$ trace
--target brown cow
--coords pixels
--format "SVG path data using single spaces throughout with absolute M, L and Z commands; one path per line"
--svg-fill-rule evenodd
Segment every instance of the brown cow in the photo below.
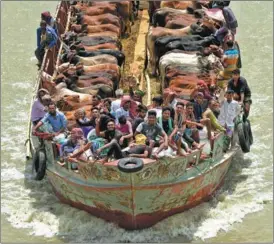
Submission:
M 117 9 L 115 5 L 107 4 L 108 5 L 101 6 L 97 6 L 87 7 L 85 11 L 84 12 L 83 10 L 84 14 L 91 16 L 96 16 L 108 13 L 115 15 L 118 15 Z
M 93 26 L 95 26 L 103 24 L 112 24 L 120 28 L 121 27 L 121 23 L 119 17 L 116 16 L 111 14 L 101 14 L 103 15 L 94 16 L 82 15 L 83 16 L 79 17 L 80 19 L 80 24 L 84 25 L 85 24 Z
M 83 48 L 87 51 L 93 51 L 101 49 L 105 49 L 120 50 L 118 46 L 114 43 L 105 43 L 101 44 L 93 46 L 86 46 L 81 44 L 77 46 L 75 46 L 77 50 L 78 47 L 79 48 Z
M 120 67 L 118 65 L 112 64 L 98 64 L 100 65 L 88 66 L 84 66 L 83 69 L 85 74 L 88 74 L 90 72 L 98 72 L 103 71 L 112 70 L 118 73 L 119 75 L 120 73 Z
M 120 35 L 120 27 L 115 26 L 117 25 L 109 24 L 103 24 L 96 26 L 92 26 L 85 24 L 83 25 L 82 26 L 82 32 L 85 33 L 89 34 L 99 32 L 105 32 L 107 31 L 116 33 L 119 37 Z
M 118 40 L 119 38 L 119 37 L 115 32 L 111 32 L 107 31 L 109 32 L 94 33 L 89 34 L 86 36 L 95 37 L 110 37 L 115 40 Z
M 105 84 L 111 87 L 113 87 L 113 81 L 105 77 L 97 77 L 99 78 L 91 79 L 83 79 L 79 78 L 76 84 L 77 84 L 77 86 L 81 88 L 84 87 L 88 87 L 94 85 L 101 84 Z
M 193 7 L 193 1 L 161 1 L 161 8 L 166 8 L 164 7 L 170 8 L 179 9 L 183 10 L 188 8 L 186 7 Z

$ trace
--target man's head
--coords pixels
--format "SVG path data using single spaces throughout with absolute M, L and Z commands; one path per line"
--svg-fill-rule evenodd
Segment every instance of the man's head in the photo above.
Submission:
M 192 102 L 188 102 L 186 105 L 186 112 L 189 114 L 193 112 L 194 108 L 194 106 Z
M 180 102 L 177 102 L 176 107 L 176 112 L 180 114 L 182 114 L 184 110 L 184 104 Z
M 98 107 L 94 107 L 91 109 L 92 115 L 93 118 L 97 118 L 99 115 L 99 108 Z
M 48 106 L 48 111 L 50 115 L 55 116 L 56 114 L 56 104 L 54 102 L 50 102 Z
M 155 97 L 152 99 L 153 103 L 153 107 L 158 107 L 162 105 L 163 103 L 163 97 L 162 96 L 159 96 Z
M 152 110 L 148 111 L 148 124 L 151 125 L 155 125 L 156 123 L 156 118 L 157 114 L 156 111 Z
M 46 31 L 46 28 L 47 24 L 45 20 L 43 20 L 40 22 L 40 26 L 42 31 Z
M 240 76 L 240 69 L 236 69 L 232 71 L 232 77 L 234 80 L 238 80 Z
M 98 106 L 101 101 L 101 97 L 99 95 L 96 95 L 92 96 L 92 105 L 94 106 Z
M 121 89 L 117 89 L 115 92 L 116 97 L 119 98 L 123 96 L 123 90 Z
M 134 101 L 141 101 L 143 96 L 146 94 L 144 92 L 140 90 L 136 90 L 134 93 L 133 98 Z
M 162 116 L 163 120 L 168 120 L 170 117 L 171 113 L 171 109 L 168 107 L 164 107 L 162 110 Z
M 216 100 L 212 99 L 211 99 L 208 104 L 208 107 L 213 111 L 214 111 L 218 108 L 218 104 Z
M 126 100 L 123 104 L 124 111 L 125 109 L 126 111 L 130 109 L 131 101 L 130 100 Z
M 107 130 L 110 131 L 114 131 L 115 129 L 115 121 L 113 119 L 109 119 L 107 123 Z
M 124 125 L 125 125 L 127 121 L 126 116 L 123 115 L 118 118 L 119 124 Z
M 148 110 L 146 106 L 142 104 L 140 104 L 140 106 L 139 104 L 137 109 L 138 115 L 139 117 L 144 119 L 146 116 L 147 110 Z
M 49 105 L 52 101 L 52 99 L 50 95 L 49 94 L 45 94 L 41 99 L 42 99 L 42 104 L 45 106 L 49 106 Z
M 111 108 L 111 103 L 112 103 L 111 99 L 108 98 L 104 100 L 104 105 L 109 111 Z
M 234 92 L 234 91 L 230 89 L 226 91 L 226 98 L 228 102 L 231 102 L 233 98 Z
M 204 91 L 207 87 L 207 85 L 204 80 L 199 80 L 197 83 L 197 87 L 198 91 Z
M 203 104 L 204 97 L 203 93 L 199 92 L 196 96 L 196 99 L 197 103 L 201 105 L 202 104 Z
M 41 88 L 43 89 L 39 89 L 38 92 L 38 98 L 41 100 L 44 95 L 45 95 L 50 93 L 45 89 Z

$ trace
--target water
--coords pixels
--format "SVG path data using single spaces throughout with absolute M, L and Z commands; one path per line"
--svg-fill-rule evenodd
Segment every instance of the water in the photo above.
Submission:
M 250 118 L 255 140 L 251 153 L 244 156 L 238 155 L 234 161 L 224 186 L 216 198 L 189 211 L 169 218 L 149 229 L 140 231 L 128 232 L 102 220 L 88 214 L 60 203 L 52 193 L 51 188 L 46 180 L 42 182 L 35 182 L 30 179 L 30 168 L 25 161 L 25 154 L 24 143 L 26 135 L 30 101 L 36 77 L 36 62 L 33 52 L 36 45 L 36 35 L 35 30 L 39 23 L 40 13 L 47 10 L 54 13 L 56 6 L 56 2 L 22 1 L 18 2 L 1 2 L 1 52 L 2 58 L 1 69 L 2 91 L 1 116 L 1 217 L 2 242 L 27 242 L 31 243 L 44 242 L 155 242 L 199 242 L 203 240 L 207 242 L 272 242 L 273 212 L 272 206 L 273 192 L 273 173 L 272 169 L 273 153 L 272 132 L 273 110 L 272 106 L 273 102 L 273 70 L 273 3 L 263 1 L 233 2 L 232 7 L 240 25 L 237 38 L 241 48 L 243 65 L 242 74 L 248 81 L 252 91 L 253 104 Z

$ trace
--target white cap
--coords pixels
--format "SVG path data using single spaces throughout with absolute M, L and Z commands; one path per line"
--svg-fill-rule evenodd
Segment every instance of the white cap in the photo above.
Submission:
M 116 96 L 123 96 L 123 90 L 121 89 L 117 89 L 115 92 Z

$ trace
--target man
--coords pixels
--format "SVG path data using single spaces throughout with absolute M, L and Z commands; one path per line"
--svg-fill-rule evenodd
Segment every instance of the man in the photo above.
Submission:
M 203 119 L 209 119 L 211 124 L 211 128 L 214 132 L 218 131 L 220 132 L 224 132 L 227 130 L 222 126 L 221 125 L 217 119 L 214 114 L 214 110 L 216 109 L 217 102 L 214 100 L 210 100 L 208 106 L 207 110 L 202 114 Z
M 136 129 L 140 123 L 144 122 L 144 120 L 146 116 L 146 114 L 148 110 L 146 106 L 142 104 L 140 104 L 139 106 L 138 104 L 137 113 L 138 111 L 137 116 L 138 117 L 134 118 L 132 125 L 133 132 L 135 133 Z
M 155 110 L 157 114 L 157 118 L 161 117 L 162 113 L 162 106 L 164 101 L 162 96 L 157 96 L 153 98 L 152 101 L 152 106 L 148 109 L 152 109 Z
M 193 104 L 194 106 L 194 114 L 196 122 L 206 126 L 208 135 L 208 140 L 211 140 L 211 126 L 210 119 L 208 118 L 203 118 L 203 114 L 204 110 L 202 106 L 203 106 L 204 100 L 204 94 L 199 92 L 196 97 Z M 198 127 L 198 129 L 203 129 L 199 127 Z
M 47 25 L 51 27 L 55 30 L 56 34 L 58 33 L 57 25 L 55 20 L 51 15 L 49 11 L 48 11 L 41 13 L 41 20 L 42 20 L 46 21 Z
M 135 136 L 138 134 L 142 134 L 146 136 L 147 138 L 146 144 L 149 145 L 151 141 L 154 141 L 155 142 L 155 146 L 160 146 L 154 154 L 154 158 L 158 158 L 158 154 L 164 149 L 167 149 L 168 147 L 168 138 L 166 134 L 162 128 L 157 124 L 156 117 L 156 111 L 151 110 L 149 111 L 148 112 L 148 122 L 143 122 L 137 127 L 135 132 Z M 163 140 L 157 141 L 157 137 L 158 137 L 161 136 L 163 137 Z
M 120 123 L 119 122 L 118 120 L 121 116 L 125 116 L 128 119 L 130 120 L 131 119 L 130 116 L 130 112 L 131 100 L 129 99 L 122 99 L 121 103 L 121 107 L 120 108 L 116 110 L 115 117 L 116 124 Z
M 42 120 L 38 122 L 38 123 L 33 129 L 34 132 L 37 132 L 37 129 L 43 125 L 43 124 L 48 123 L 52 126 L 53 134 L 55 136 L 56 136 L 65 131 L 67 127 L 67 120 L 64 114 L 63 113 L 56 110 L 56 106 L 54 102 L 51 102 L 48 107 L 48 113 L 44 116 Z
M 103 131 L 100 131 L 99 122 L 99 118 L 97 118 L 96 121 L 96 135 L 104 138 L 107 142 L 108 143 L 96 150 L 96 154 L 100 155 L 100 154 L 103 150 L 108 148 L 109 150 L 105 159 L 106 161 L 107 162 L 110 157 L 114 154 L 114 158 L 117 159 L 123 158 L 122 149 L 121 151 L 121 146 L 119 145 L 119 141 L 122 136 L 122 133 L 119 131 L 115 129 L 115 123 L 113 119 L 108 120 L 107 125 L 107 130 Z
M 98 107 L 92 107 L 91 112 L 92 112 L 92 116 L 91 116 L 90 120 L 85 119 L 81 118 L 76 118 L 76 122 L 81 126 L 92 126 L 94 129 L 96 126 L 96 121 L 95 123 L 96 118 L 98 118 L 100 116 L 99 109 Z
M 225 87 L 226 86 L 225 81 L 231 78 L 232 76 L 232 71 L 236 69 L 239 57 L 239 53 L 237 49 L 235 48 L 234 47 L 234 42 L 231 40 L 230 40 L 226 42 L 228 49 L 225 51 L 222 59 L 222 63 L 224 67 L 224 70 L 219 73 L 218 82 L 218 86 L 223 87 Z
M 95 107 L 99 107 L 100 108 L 102 100 L 101 96 L 99 95 L 93 95 L 92 98 L 92 106 Z
M 244 105 L 245 118 L 247 118 L 249 114 L 250 109 L 250 105 L 252 104 L 251 96 L 251 92 L 246 80 L 244 77 L 240 76 L 240 70 L 238 69 L 236 69 L 232 71 L 232 79 L 229 80 L 227 89 L 229 90 L 233 90 L 234 92 L 234 99 L 238 101 L 239 101 L 239 105 Z
M 115 116 L 116 111 L 120 108 L 121 102 L 123 95 L 123 90 L 121 89 L 117 89 L 115 92 L 116 97 L 117 99 L 113 101 L 112 100 L 111 107 L 111 114 L 113 114 Z
M 219 97 L 220 107 L 220 113 L 218 119 L 221 125 L 227 129 L 227 135 L 232 138 L 232 134 L 234 130 L 234 120 L 236 117 L 240 112 L 240 107 L 237 101 L 233 100 L 233 96 L 234 92 L 233 90 L 227 90 L 226 93 L 226 99 L 225 99 L 221 96 Z
M 36 58 L 38 59 L 38 67 L 40 68 L 43 61 L 43 58 L 46 50 L 49 49 L 50 49 L 57 44 L 58 37 L 55 31 L 52 27 L 48 26 L 47 25 L 46 21 L 42 20 L 40 23 L 40 28 L 37 29 L 37 48 L 35 51 Z
M 145 136 L 141 134 L 137 134 L 135 138 L 135 142 L 131 143 L 129 146 L 130 148 L 124 152 L 123 153 L 124 157 L 131 157 L 146 158 L 150 158 L 150 157 L 152 153 L 152 147 L 146 145 L 146 136 Z

